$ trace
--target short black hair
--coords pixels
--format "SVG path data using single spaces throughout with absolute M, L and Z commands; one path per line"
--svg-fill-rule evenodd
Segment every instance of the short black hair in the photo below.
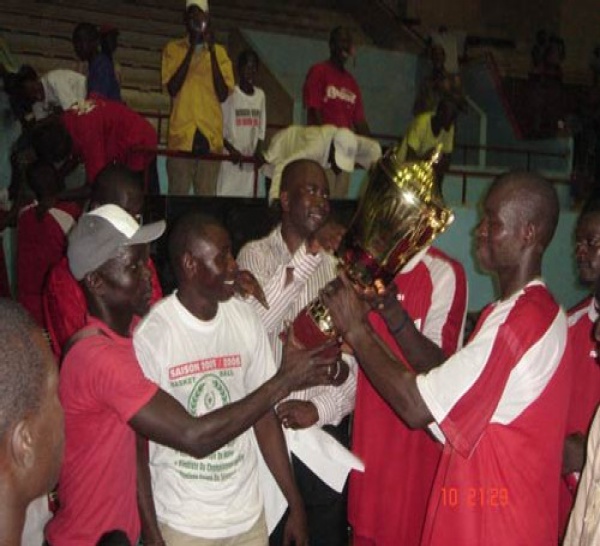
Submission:
M 333 44 L 339 33 L 340 33 L 345 30 L 347 30 L 346 27 L 340 25 L 335 27 L 331 30 L 329 37 L 329 45 Z
M 27 181 L 30 188 L 33 192 L 37 200 L 41 201 L 44 196 L 51 195 L 55 195 L 60 191 L 59 176 L 58 172 L 52 163 L 42 159 L 39 159 L 27 167 Z
M 72 40 L 83 39 L 94 40 L 99 41 L 100 37 L 99 30 L 97 26 L 91 23 L 87 22 L 81 22 L 75 26 L 72 36 Z
M 38 74 L 33 67 L 26 65 L 22 65 L 16 73 L 10 74 L 6 80 L 5 90 L 8 95 L 13 96 L 22 96 L 25 83 L 29 81 L 37 81 L 39 78 Z
M 118 163 L 111 163 L 102 169 L 98 174 L 92 187 L 92 191 L 90 199 L 91 203 L 98 205 L 113 204 L 119 205 L 123 201 L 122 194 L 131 188 L 139 189 L 143 194 L 143 174 L 133 171 L 125 165 Z
M 44 356 L 36 343 L 32 343 L 32 331 L 39 329 L 32 318 L 19 304 L 12 300 L 0 297 L 0 439 L 3 439 L 8 429 L 32 412 L 38 411 L 42 401 L 47 372 L 44 360 Z
M 250 49 L 245 49 L 238 55 L 237 64 L 238 72 L 241 71 L 242 67 L 245 66 L 250 58 L 254 58 L 257 68 L 259 65 L 259 59 L 257 54 L 254 50 Z
M 72 139 L 66 127 L 58 120 L 49 120 L 38 124 L 32 131 L 32 145 L 36 153 L 37 158 L 53 163 L 61 162 L 68 157 L 72 151 Z
M 170 265 L 177 279 L 180 279 L 180 263 L 181 259 L 186 252 L 190 250 L 192 241 L 202 239 L 206 234 L 209 227 L 216 226 L 225 229 L 222 223 L 215 218 L 198 211 L 191 211 L 180 217 L 175 223 L 169 234 L 168 241 L 168 250 Z

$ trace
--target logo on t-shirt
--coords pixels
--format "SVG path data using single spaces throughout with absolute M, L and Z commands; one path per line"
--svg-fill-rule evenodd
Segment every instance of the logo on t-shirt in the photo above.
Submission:
M 334 100 L 338 99 L 348 103 L 354 105 L 357 97 L 357 95 L 351 91 L 345 88 L 338 88 L 333 85 L 329 85 L 326 89 L 325 97 L 324 101 L 330 100 Z
M 239 108 L 235 110 L 235 122 L 236 126 L 254 127 L 258 127 L 260 123 L 260 118 L 261 110 L 257 109 L 243 108 Z

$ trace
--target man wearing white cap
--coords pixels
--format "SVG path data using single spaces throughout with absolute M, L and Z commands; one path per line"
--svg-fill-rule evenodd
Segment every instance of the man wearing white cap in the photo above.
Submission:
M 147 312 L 151 287 L 148 267 L 148 244 L 161 236 L 165 228 L 164 221 L 141 226 L 119 206 L 108 204 L 83 215 L 69 236 L 68 259 L 71 272 L 81 284 L 87 300 L 89 316 L 86 325 L 70 340 L 70 347 L 65 348 L 60 380 L 59 393 L 65 414 L 65 455 L 59 478 L 60 508 L 45 530 L 48 544 L 56 546 L 94 546 L 105 532 L 118 529 L 125 532 L 132 544 L 136 544 L 140 534 L 140 512 L 150 524 L 151 491 L 139 488 L 136 478 L 136 433 L 198 458 L 206 456 L 241 434 L 264 416 L 272 406 L 295 389 L 330 380 L 328 374 L 331 362 L 314 355 L 314 351 L 303 351 L 289 346 L 285 363 L 274 376 L 248 396 L 227 407 L 199 417 L 190 414 L 172 397 L 144 376 L 135 355 L 131 334 L 132 315 L 142 316 Z M 161 543 L 159 531 L 151 526 L 145 529 L 145 544 Z M 145 445 L 138 453 L 145 454 Z
M 324 168 L 329 168 L 336 174 L 343 172 L 353 172 L 356 163 L 367 170 L 381 157 L 381 147 L 375 140 L 357 135 L 345 128 L 338 128 L 332 125 L 321 126 L 291 126 L 279 132 L 273 136 L 269 148 L 264 155 L 266 163 L 263 167 L 264 175 L 272 179 L 269 195 L 270 201 L 278 198 L 283 170 L 286 165 L 298 159 L 309 159 L 317 162 Z M 347 198 L 347 187 L 345 188 L 331 189 L 331 198 Z
M 221 105 L 227 98 L 234 86 L 234 80 L 232 64 L 224 47 L 215 43 L 209 17 L 208 0 L 187 0 L 184 21 L 187 32 L 186 37 L 169 42 L 163 50 L 162 61 L 162 82 L 172 99 L 172 107 L 169 125 L 168 149 L 199 153 L 221 153 L 223 148 L 223 134 Z M 218 161 L 200 161 L 174 157 L 166 159 L 170 194 L 188 195 L 191 185 L 196 195 L 214 195 L 216 191 L 216 182 L 220 166 Z

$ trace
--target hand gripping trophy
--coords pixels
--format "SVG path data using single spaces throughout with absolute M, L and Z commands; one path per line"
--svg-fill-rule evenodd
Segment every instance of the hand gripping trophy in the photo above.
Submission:
M 398 148 L 391 148 L 379 161 L 371 171 L 366 189 L 360 201 L 357 211 L 337 252 L 340 265 L 352 281 L 364 288 L 380 288 L 388 285 L 407 262 L 418 252 L 425 247 L 453 221 L 452 211 L 445 206 L 436 178 L 434 166 L 441 157 L 441 150 L 437 148 L 430 160 L 401 163 L 397 157 Z M 328 310 L 318 297 L 310 303 L 297 317 L 292 325 L 295 338 L 308 348 L 316 347 L 331 338 L 338 337 Z

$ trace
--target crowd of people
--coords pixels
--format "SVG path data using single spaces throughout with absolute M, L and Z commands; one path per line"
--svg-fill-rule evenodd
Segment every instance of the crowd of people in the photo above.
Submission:
M 73 30 L 74 51 L 87 66 L 87 76 L 61 69 L 41 76 L 23 67 L 6 79 L 13 106 L 26 129 L 15 150 L 18 302 L 0 298 L 0 490 L 6 500 L 0 508 L 0 544 L 34 546 L 158 545 L 185 546 L 348 546 L 426 546 L 591 545 L 600 539 L 600 505 L 597 500 L 600 379 L 597 344 L 600 340 L 600 200 L 593 195 L 583 208 L 576 226 L 574 252 L 580 280 L 591 294 L 566 315 L 542 280 L 542 260 L 559 222 L 559 203 L 552 184 L 533 172 L 510 172 L 497 176 L 486 195 L 474 237 L 478 264 L 496 279 L 500 297 L 482 310 L 472 334 L 464 336 L 469 287 L 462 264 L 431 245 L 418 250 L 387 285 L 376 290 L 354 285 L 335 260 L 347 230 L 331 214 L 330 198 L 348 196 L 349 175 L 357 165 L 368 170 L 380 160 L 383 150 L 370 134 L 358 83 L 344 66 L 354 50 L 349 30 L 339 27 L 330 32 L 330 58 L 311 66 L 303 88 L 308 125 L 282 129 L 265 146 L 266 98 L 254 82 L 260 60 L 254 51 L 242 51 L 237 61 L 238 84 L 226 49 L 215 42 L 207 0 L 185 0 L 185 37 L 169 42 L 163 51 L 162 81 L 172 99 L 168 148 L 192 154 L 167 158 L 170 194 L 250 196 L 256 163 L 271 180 L 268 197 L 277 222 L 265 237 L 247 242 L 234 258 L 229 232 L 215 217 L 193 209 L 172 222 L 142 222 L 144 196 L 158 189 L 151 155 L 140 151 L 158 145 L 154 127 L 122 102 L 114 56 L 118 31 L 83 23 Z M 424 82 L 407 135 L 395 151 L 399 161 L 423 161 L 441 148 L 435 174 L 440 181 L 450 162 L 456 117 L 465 104 L 459 79 L 444 69 L 443 50 L 433 48 L 433 74 Z M 316 297 L 328 307 L 337 335 L 313 348 L 299 342 L 290 323 Z M 177 290 L 164 295 L 149 247 L 164 236 Z M 85 166 L 85 185 L 65 188 L 65 176 L 79 160 Z M 221 163 L 201 155 L 223 153 L 231 157 Z

